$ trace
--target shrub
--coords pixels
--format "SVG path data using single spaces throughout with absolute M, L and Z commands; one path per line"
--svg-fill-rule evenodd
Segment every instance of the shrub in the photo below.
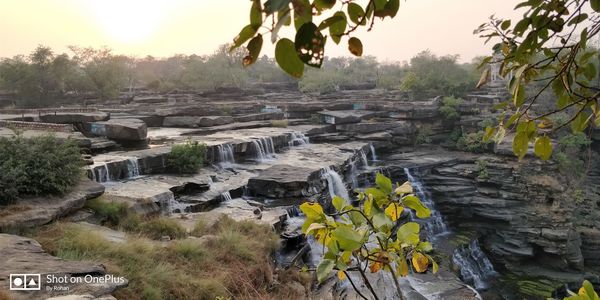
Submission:
M 127 215 L 127 206 L 123 203 L 112 201 L 107 201 L 104 197 L 100 197 L 95 199 L 91 200 L 86 203 L 86 207 L 93 210 L 104 222 L 110 225 L 115 226 L 119 224 Z
M 482 159 L 478 159 L 476 162 L 477 169 L 478 175 L 477 179 L 488 179 L 489 177 L 489 173 L 488 168 L 487 161 Z
M 431 137 L 433 133 L 432 127 L 429 125 L 422 125 L 417 131 L 417 132 L 415 140 L 415 144 L 419 145 L 424 144 L 428 144 L 432 142 Z
M 74 141 L 59 139 L 51 135 L 28 138 L 20 136 L 8 138 L 0 137 L 0 185 L 0 206 L 12 203 L 18 198 L 29 195 L 64 194 L 82 178 L 82 172 L 83 161 L 80 154 L 80 149 Z
M 444 119 L 450 121 L 454 121 L 460 118 L 460 113 L 458 112 L 458 108 L 464 101 L 463 99 L 450 96 L 452 97 L 444 97 L 442 101 L 442 106 L 440 106 L 439 111 L 442 115 Z
M 481 153 L 486 151 L 490 142 L 484 142 L 483 138 L 484 136 L 484 131 L 479 131 L 474 133 L 463 134 L 458 140 L 456 145 L 459 150 L 476 153 Z
M 271 126 L 274 127 L 283 128 L 287 128 L 289 124 L 289 121 L 286 119 L 282 120 L 271 120 Z
M 179 174 L 195 174 L 203 166 L 206 149 L 206 144 L 200 144 L 199 142 L 190 140 L 183 144 L 174 145 L 168 157 L 167 168 Z

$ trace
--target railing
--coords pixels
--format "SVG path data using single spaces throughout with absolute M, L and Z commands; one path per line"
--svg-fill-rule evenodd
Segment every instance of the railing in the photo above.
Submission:
M 39 130 L 57 132 L 73 132 L 74 130 L 73 126 L 68 124 L 60 124 L 46 123 L 32 122 L 10 121 L 4 121 L 0 120 L 0 127 L 29 130 Z
M 0 114 L 11 114 L 15 115 L 32 114 L 38 114 L 38 115 L 42 114 L 63 113 L 91 113 L 100 111 L 96 108 L 45 108 L 43 109 L 0 109 Z

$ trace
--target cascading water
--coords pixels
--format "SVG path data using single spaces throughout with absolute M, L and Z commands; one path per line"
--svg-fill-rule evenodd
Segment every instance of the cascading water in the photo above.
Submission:
M 350 163 L 350 173 L 351 185 L 352 189 L 355 189 L 359 187 L 358 178 L 358 170 L 356 166 L 356 164 L 354 160 L 351 160 Z
M 359 149 L 359 154 L 361 158 L 363 166 L 364 168 L 365 166 L 365 168 L 369 166 L 369 165 L 366 153 L 361 149 L 360 151 Z
M 138 159 L 136 158 L 131 158 L 127 160 L 127 167 L 128 173 L 127 178 L 134 178 L 140 176 L 140 173 Z
M 231 201 L 232 199 L 232 197 L 229 191 L 222 193 L 221 196 L 222 201 Z
M 260 161 L 271 159 L 275 158 L 275 150 L 273 140 L 271 137 L 265 137 L 257 139 L 252 141 L 253 146 L 255 151 L 255 160 Z
M 448 227 L 444 221 L 442 216 L 440 212 L 435 209 L 435 204 L 424 188 L 422 182 L 418 179 L 413 176 L 408 168 L 404 168 L 404 171 L 408 179 L 416 193 L 419 198 L 424 205 L 429 208 L 431 212 L 431 216 L 427 220 L 424 225 L 427 234 L 429 239 L 434 239 L 438 236 L 443 235 L 449 233 Z
M 291 135 L 290 140 L 288 143 L 290 147 L 295 146 L 300 146 L 304 145 L 309 144 L 309 138 L 304 135 L 303 133 L 297 132 L 292 132 Z
M 378 161 L 378 160 L 375 149 L 372 143 L 370 143 L 369 146 L 370 146 L 370 150 L 372 159 L 372 161 Z
M 468 283 L 473 284 L 476 289 L 484 289 L 489 287 L 489 280 L 498 274 L 495 271 L 492 264 L 480 247 L 477 239 L 474 239 L 469 245 L 464 247 L 455 249 L 452 258 L 454 264 L 459 266 L 462 280 Z
M 345 185 L 344 184 L 342 179 L 338 173 L 329 166 L 322 170 L 322 178 L 326 180 L 328 186 L 330 197 L 338 196 L 346 199 L 350 199 Z
M 234 152 L 233 147 L 231 144 L 222 144 L 217 146 L 217 148 L 219 156 L 219 163 L 221 166 L 234 164 L 235 162 Z
M 110 174 L 108 167 L 105 163 L 102 167 L 96 169 L 98 173 L 98 176 L 96 177 L 97 181 L 102 183 L 111 181 Z

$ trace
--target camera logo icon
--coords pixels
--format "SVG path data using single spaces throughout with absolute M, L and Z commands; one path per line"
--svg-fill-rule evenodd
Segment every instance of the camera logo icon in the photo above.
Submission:
M 35 291 L 41 289 L 41 274 L 10 274 L 10 290 L 19 291 Z

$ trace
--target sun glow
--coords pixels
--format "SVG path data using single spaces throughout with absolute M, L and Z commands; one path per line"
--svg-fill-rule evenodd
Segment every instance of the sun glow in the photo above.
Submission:
M 158 30 L 161 24 L 164 20 L 168 12 L 168 5 L 170 1 L 129 0 L 95 0 L 86 2 L 99 27 L 109 36 L 123 43 L 137 43 L 145 41 L 152 37 Z

